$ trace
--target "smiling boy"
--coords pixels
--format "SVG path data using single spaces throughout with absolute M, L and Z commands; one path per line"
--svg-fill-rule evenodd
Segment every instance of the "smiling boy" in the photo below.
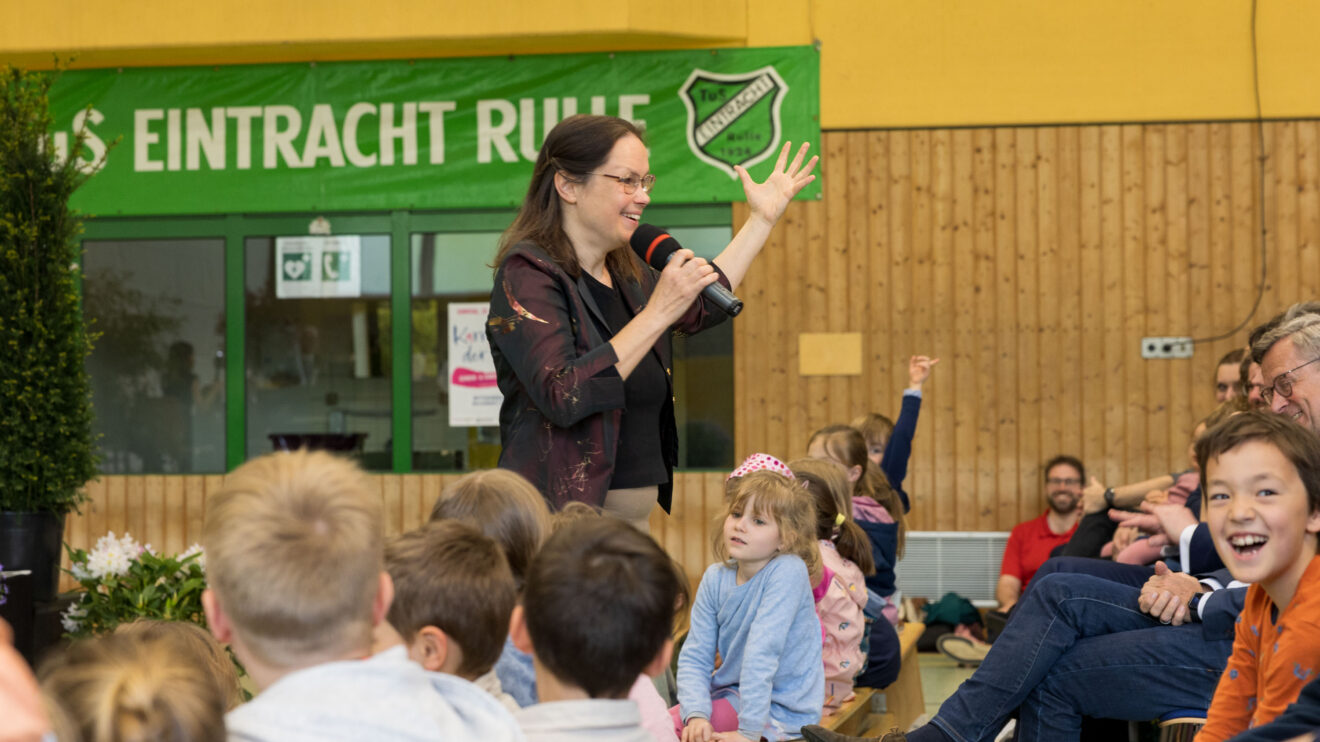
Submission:
M 1310 431 L 1283 416 L 1250 411 L 1233 417 L 1208 432 L 1195 446 L 1204 484 L 1206 517 L 1216 549 L 1236 580 L 1253 583 L 1237 625 L 1232 655 L 1216 689 L 1205 726 L 1196 739 L 1200 742 L 1226 739 L 1249 728 L 1269 722 L 1297 698 L 1299 691 L 1320 667 L 1320 560 L 1317 555 L 1317 534 L 1320 530 L 1320 441 Z

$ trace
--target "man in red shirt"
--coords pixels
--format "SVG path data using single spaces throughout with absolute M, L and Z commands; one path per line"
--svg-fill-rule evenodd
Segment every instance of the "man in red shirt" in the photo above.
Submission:
M 1049 557 L 1052 550 L 1068 541 L 1076 529 L 1082 512 L 1083 485 L 1085 473 L 1083 463 L 1074 456 L 1060 455 L 1050 460 L 1044 468 L 1047 501 L 1050 507 L 1039 517 L 1018 524 L 1012 531 L 1005 550 L 995 595 L 1001 611 L 1006 612 L 1015 604 L 1034 574 Z

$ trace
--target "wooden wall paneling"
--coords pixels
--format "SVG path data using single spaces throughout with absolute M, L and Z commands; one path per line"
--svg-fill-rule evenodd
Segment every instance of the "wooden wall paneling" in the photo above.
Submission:
M 682 510 L 676 512 L 682 525 L 681 550 L 670 553 L 682 563 L 689 578 L 694 583 L 698 582 L 703 569 L 705 557 L 708 552 L 704 537 L 706 530 L 704 525 L 705 501 L 704 481 L 700 475 L 690 475 L 685 478 L 681 503 Z
M 976 302 L 980 288 L 978 274 L 982 260 L 976 249 L 974 230 L 976 196 L 973 163 L 973 133 L 969 128 L 952 131 L 948 166 L 951 190 L 948 227 L 951 241 L 952 258 L 947 270 L 953 296 L 953 313 L 948 325 L 952 332 L 927 387 L 931 396 L 938 395 L 941 413 L 934 422 L 919 423 L 919 435 L 937 458 L 944 461 L 952 453 L 953 475 L 942 497 L 931 496 L 922 503 L 929 513 L 920 521 L 939 530 L 974 529 L 978 520 L 978 383 Z M 943 425 L 952 429 L 951 441 Z M 953 507 L 937 507 L 944 503 L 952 503 Z M 929 403 L 923 398 L 923 408 Z
M 1296 255 L 1296 191 L 1295 184 L 1296 162 L 1295 136 L 1292 123 L 1284 121 L 1264 128 L 1266 158 L 1265 163 L 1265 199 L 1262 212 L 1272 253 L 1281 257 Z M 1267 261 L 1269 292 L 1286 303 L 1298 296 L 1299 281 L 1291 258 Z
M 122 536 L 128 526 L 126 516 L 127 483 L 129 479 L 137 479 L 130 477 L 112 477 L 108 483 L 106 495 L 104 532 L 113 532 L 118 536 Z
M 995 466 L 998 474 L 995 495 L 998 525 L 1002 528 L 1025 519 L 1028 509 L 1022 500 L 1019 473 L 1022 467 L 1018 449 L 1019 427 L 1017 341 L 1016 232 L 1016 154 L 1015 133 L 1010 129 L 995 129 L 995 165 L 994 193 L 995 205 L 995 250 L 996 348 L 997 356 L 996 371 L 998 410 L 996 435 L 998 459 Z
M 1058 264 L 1057 305 L 1042 302 L 1043 307 L 1055 315 L 1051 326 L 1056 335 L 1052 341 L 1048 336 L 1043 342 L 1044 353 L 1057 353 L 1059 368 L 1054 375 L 1053 396 L 1061 451 L 1069 451 L 1086 461 L 1083 439 L 1081 392 L 1084 370 L 1082 353 L 1084 337 L 1081 332 L 1082 300 L 1082 265 L 1080 247 L 1080 198 L 1078 149 L 1079 131 L 1076 126 L 1049 131 L 1044 140 L 1052 140 L 1048 149 L 1049 159 L 1041 165 L 1050 171 L 1048 194 L 1043 192 L 1042 201 L 1050 203 L 1055 211 L 1055 223 L 1042 232 L 1053 241 Z
M 188 544 L 201 543 L 203 536 L 207 496 L 219 492 L 223 484 L 224 479 L 223 475 L 209 475 L 202 478 L 200 487 L 196 486 L 195 480 L 191 480 L 186 484 L 187 516 L 188 523 L 186 540 Z
M 160 475 L 147 477 L 144 483 L 145 497 L 142 503 L 141 520 L 144 524 L 139 542 L 152 544 L 156 550 L 165 553 L 169 553 L 164 544 L 166 531 L 165 520 L 165 480 L 177 477 Z
M 433 507 L 443 489 L 444 483 L 444 475 L 433 473 L 421 475 L 420 482 L 420 488 L 416 505 L 418 522 L 423 523 L 428 520 Z
M 1124 356 L 1125 397 L 1115 400 L 1125 411 L 1123 441 L 1125 482 L 1137 481 L 1148 476 L 1149 469 L 1146 465 L 1149 450 L 1146 432 L 1149 421 L 1149 411 L 1146 404 L 1146 366 L 1139 362 L 1138 347 L 1130 341 L 1147 334 L 1146 318 L 1147 302 L 1145 276 L 1144 190 L 1142 180 L 1144 172 L 1144 158 L 1143 127 L 1135 125 L 1122 126 L 1121 175 L 1123 182 L 1122 208 L 1123 212 L 1122 241 L 1124 276 L 1123 280 Z
M 864 344 L 867 352 L 865 369 L 869 391 L 867 413 L 874 412 L 896 417 L 897 409 L 889 385 L 890 371 L 894 355 L 891 312 L 894 284 L 891 278 L 891 243 L 890 226 L 892 206 L 889 181 L 890 161 L 890 132 L 871 132 L 867 141 L 870 168 L 866 185 L 867 199 L 870 205 L 867 214 L 866 232 L 868 236 L 865 292 L 868 296 L 869 309 L 862 326 L 869 327 Z M 911 495 L 911 487 L 905 487 Z
M 164 531 L 160 546 L 165 554 L 177 554 L 186 549 L 188 544 L 184 541 L 185 535 L 186 519 L 185 482 L 192 477 L 182 476 L 164 477 L 163 488 L 163 523 Z
M 734 332 L 736 338 L 739 330 L 744 330 L 744 337 L 757 338 L 753 343 L 734 343 L 735 356 L 746 356 L 745 379 L 759 379 L 759 383 L 748 384 L 742 415 L 747 427 L 747 439 L 742 446 L 736 445 L 735 458 L 741 459 L 750 453 L 767 448 L 767 422 L 770 417 L 769 399 L 770 391 L 763 379 L 771 362 L 767 349 L 766 333 L 770 327 L 771 318 L 766 309 L 766 291 L 771 279 L 767 275 L 771 264 L 760 264 L 759 258 L 752 266 L 739 290 L 748 309 L 735 319 Z M 734 229 L 741 227 L 748 217 L 747 206 L 743 204 L 734 209 Z M 735 437 L 743 431 L 735 429 Z M 772 232 L 771 239 L 776 240 L 777 236 Z
M 866 361 L 870 351 L 868 344 L 870 337 L 865 331 L 870 324 L 875 308 L 883 299 L 872 297 L 868 289 L 866 268 L 872 259 L 870 251 L 868 183 L 872 165 L 869 152 L 867 131 L 846 133 L 848 180 L 847 215 L 845 236 L 847 247 L 844 253 L 847 263 L 847 281 L 836 290 L 846 290 L 847 306 L 845 313 L 847 331 L 862 333 L 863 370 L 860 377 L 843 379 L 848 389 L 847 408 L 843 421 L 848 422 L 874 408 L 874 391 L 875 377 Z M 799 451 L 801 444 L 797 442 L 794 455 Z
M 830 330 L 828 298 L 829 290 L 829 270 L 826 252 L 828 248 L 828 216 L 824 202 L 807 204 L 807 230 L 806 247 L 809 257 L 806 268 L 807 288 L 805 322 L 801 332 L 825 332 Z M 808 428 L 813 431 L 831 422 L 828 402 L 829 386 L 826 377 L 813 376 L 808 378 L 804 385 L 806 392 L 806 409 L 809 420 Z M 830 198 L 828 193 L 838 193 L 843 186 L 836 177 L 825 175 L 826 203 Z
M 997 331 L 998 304 L 996 296 L 999 292 L 996 249 L 997 217 L 996 201 L 997 165 L 995 158 L 996 137 L 992 129 L 977 129 L 973 135 L 973 155 L 972 164 L 975 273 L 975 374 L 977 394 L 976 424 L 976 498 L 975 525 L 959 525 L 976 530 L 994 530 L 1000 527 L 1000 473 L 1001 454 L 999 446 L 1003 433 L 999 412 L 999 392 L 996 374 L 999 364 L 999 335 Z M 1017 507 L 1014 503 L 1005 509 L 1009 513 Z
M 1078 246 L 1080 262 L 1079 277 L 1080 281 L 1081 365 L 1077 388 L 1071 392 L 1081 406 L 1075 418 L 1081 423 L 1082 437 L 1081 452 L 1090 476 L 1105 480 L 1105 437 L 1106 381 L 1109 377 L 1105 354 L 1106 324 L 1106 305 L 1104 300 L 1106 288 L 1105 259 L 1101 225 L 1101 132 L 1098 126 L 1086 126 L 1077 131 L 1078 213 Z
M 1210 215 L 1209 230 L 1210 262 L 1213 287 L 1210 314 L 1214 319 L 1210 332 L 1217 335 L 1240 321 L 1234 302 L 1234 286 L 1238 281 L 1233 259 L 1232 201 L 1233 197 L 1232 182 L 1231 132 L 1227 123 L 1214 123 L 1210 125 L 1209 138 Z
M 919 130 L 912 133 L 911 156 L 912 184 L 911 188 L 910 245 L 911 309 L 907 323 L 911 330 L 904 347 L 897 348 L 893 354 L 893 382 L 888 391 L 891 400 L 887 406 L 897 412 L 897 396 L 908 384 L 908 360 L 914 353 L 934 354 L 934 308 L 938 300 L 934 290 L 934 237 L 936 233 L 932 226 L 934 206 L 932 161 L 934 141 L 932 132 Z M 910 458 L 908 479 L 912 487 L 934 491 L 932 462 L 928 450 L 924 452 L 915 442 Z M 928 417 L 934 417 L 935 408 L 928 408 Z
M 1183 125 L 1170 125 L 1165 127 L 1165 199 L 1167 259 L 1162 267 L 1166 296 L 1166 323 L 1178 333 L 1198 337 L 1191 329 L 1188 293 L 1189 264 L 1187 192 L 1187 127 Z M 1195 356 L 1189 360 L 1169 365 L 1167 379 L 1170 401 L 1167 451 L 1170 470 L 1182 468 L 1186 461 L 1185 450 L 1198 409 L 1206 409 L 1204 401 L 1214 399 L 1207 394 L 1208 387 L 1186 382 L 1189 375 L 1195 381 L 1198 369 Z M 1202 351 L 1201 357 L 1211 355 Z
M 831 187 L 825 203 L 826 221 L 824 231 L 826 238 L 822 255 L 826 266 L 825 295 L 827 316 L 825 330 L 829 332 L 845 332 L 850 329 L 849 274 L 849 198 L 851 173 L 849 169 L 848 136 L 845 132 L 829 137 L 823 144 Z M 849 388 L 857 377 L 826 376 L 827 396 L 825 410 L 830 423 L 846 423 L 850 421 Z
M 701 478 L 700 485 L 703 495 L 701 515 L 697 531 L 701 548 L 701 558 L 694 564 L 689 566 L 689 570 L 700 575 L 708 565 L 716 561 L 712 540 L 712 529 L 717 518 L 721 518 L 726 511 L 725 496 L 725 472 L 707 472 L 694 475 Z
M 86 484 L 84 490 L 88 498 L 81 506 L 79 513 L 70 513 L 66 518 L 64 540 L 75 548 L 89 549 L 104 532 L 100 528 L 98 516 L 102 511 L 108 479 L 102 477 Z
M 916 279 L 914 253 L 914 202 L 913 157 L 919 150 L 916 131 L 895 131 L 890 133 L 889 154 L 890 183 L 889 188 L 889 245 L 890 295 L 888 318 L 889 349 L 878 371 L 888 401 L 881 409 L 892 409 L 891 417 L 896 418 L 898 408 L 894 406 L 893 396 L 906 386 L 906 358 L 914 352 L 914 313 L 915 301 L 928 302 L 928 294 L 913 299 Z
M 1260 279 L 1259 250 L 1259 229 L 1255 219 L 1256 201 L 1258 194 L 1258 171 L 1256 159 L 1258 155 L 1256 124 L 1248 122 L 1229 123 L 1231 146 L 1230 150 L 1231 164 L 1231 247 L 1234 277 L 1232 294 L 1234 311 L 1230 322 L 1223 327 L 1225 331 L 1238 323 L 1250 310 L 1255 299 Z M 1271 313 L 1265 312 L 1260 319 L 1267 319 Z
M 765 261 L 763 303 L 758 309 L 761 313 L 758 322 L 766 339 L 767 352 L 764 357 L 765 365 L 762 370 L 766 393 L 766 437 L 764 450 L 780 457 L 785 455 L 788 440 L 785 410 L 783 403 L 789 383 L 785 349 L 790 339 L 779 319 L 783 316 L 785 304 L 782 288 L 792 281 L 793 269 L 786 259 L 783 231 L 776 229 L 774 236 L 774 249 L 762 252 L 757 262 Z
M 387 538 L 395 536 L 401 533 L 405 530 L 404 524 L 402 496 L 402 477 L 397 475 L 381 475 L 374 477 L 380 489 L 385 534 Z
M 1013 270 L 1017 303 L 1015 320 L 1010 326 L 1016 337 L 1015 373 L 1017 386 L 1019 485 L 1019 521 L 1038 515 L 1042 506 L 1032 495 L 1033 489 L 1039 488 L 1039 466 L 1057 445 L 1057 440 L 1050 440 L 1048 452 L 1041 439 L 1042 364 L 1045 360 L 1039 350 L 1041 320 L 1039 294 L 1043 282 L 1055 280 L 1055 276 L 1043 276 L 1040 271 L 1038 243 L 1039 213 L 1037 198 L 1038 153 L 1035 128 L 1020 128 L 1015 131 L 1014 186 L 1015 208 L 1015 245 Z
M 1215 332 L 1211 322 L 1212 305 L 1214 298 L 1210 247 L 1211 195 L 1210 174 L 1209 125 L 1204 123 L 1186 125 L 1184 142 L 1185 150 L 1184 187 L 1185 210 L 1186 270 L 1182 280 L 1187 293 L 1176 311 L 1182 311 L 1188 319 L 1189 332 L 1196 338 L 1208 337 Z M 1211 367 L 1221 355 L 1197 347 L 1192 380 L 1190 386 L 1196 390 L 1198 380 L 1209 379 L 1213 371 Z M 1210 408 L 1198 400 L 1191 405 L 1192 416 L 1198 418 L 1208 414 Z
M 1171 322 L 1167 308 L 1168 295 L 1165 269 L 1168 259 L 1165 200 L 1165 125 L 1144 126 L 1142 141 L 1143 214 L 1145 278 L 1144 295 L 1145 333 L 1149 335 L 1180 335 L 1185 325 L 1181 317 L 1176 324 Z M 1136 460 L 1136 465 L 1145 467 L 1135 475 L 1139 478 L 1149 477 L 1150 473 L 1168 471 L 1169 461 L 1157 454 L 1165 452 L 1170 428 L 1169 402 L 1170 398 L 1169 375 L 1172 367 L 1185 372 L 1190 363 L 1185 360 L 1170 360 L 1162 362 L 1146 361 L 1139 362 L 1145 373 L 1144 395 L 1148 446 L 1143 460 Z
M 85 520 L 85 533 L 84 548 L 90 549 L 100 537 L 107 533 L 107 510 L 109 499 L 109 477 L 102 476 L 99 480 L 88 484 L 88 493 L 92 500 L 84 505 L 81 517 Z
M 146 522 L 145 515 L 146 482 L 152 477 L 137 476 L 132 478 L 126 487 L 124 506 L 124 520 L 125 530 L 130 533 L 140 543 L 145 543 Z
M 1128 481 L 1125 463 L 1125 365 L 1130 355 L 1125 351 L 1124 304 L 1123 198 L 1122 165 L 1122 129 L 1115 124 L 1102 127 L 1100 136 L 1101 200 L 1101 240 L 1103 259 L 1104 364 L 1106 369 L 1103 398 L 1105 441 L 1102 460 L 1104 464 L 1102 481 L 1113 487 Z
M 948 372 L 952 364 L 947 362 L 943 367 L 946 379 L 942 384 L 934 371 L 923 392 L 923 404 L 926 420 L 924 429 L 919 420 L 913 452 L 923 464 L 921 470 L 931 472 L 927 478 L 914 480 L 914 488 L 907 489 L 915 507 L 916 492 L 922 493 L 921 510 L 916 522 L 924 527 L 935 522 L 946 511 L 957 512 L 975 501 L 973 491 L 964 496 L 958 489 L 956 399 L 953 377 Z M 931 216 L 932 250 L 932 321 L 931 340 L 925 348 L 913 349 L 936 358 L 952 358 L 956 347 L 959 317 L 953 268 L 960 253 L 955 253 L 955 240 L 958 233 L 954 201 L 953 132 L 945 130 L 933 133 L 931 159 L 933 208 Z M 943 503 L 944 507 L 932 507 L 937 502 Z M 963 256 L 970 257 L 970 249 Z
M 780 248 L 792 277 L 780 288 L 784 296 L 783 309 L 779 323 L 784 332 L 784 343 L 780 351 L 786 368 L 786 391 L 781 402 L 784 408 L 787 443 L 784 454 L 792 458 L 805 454 L 810 422 L 807 393 L 798 375 L 799 361 L 798 336 L 807 329 L 803 317 L 814 298 L 815 290 L 806 279 L 813 256 L 808 249 L 807 210 L 820 208 L 819 203 L 791 205 L 777 229 L 780 235 Z
M 1070 365 L 1064 361 L 1065 349 L 1068 344 L 1061 326 L 1065 313 L 1063 305 L 1065 294 L 1063 288 L 1067 278 L 1059 237 L 1057 189 L 1059 183 L 1055 160 L 1057 156 L 1057 131 L 1051 127 L 1035 128 L 1034 195 L 1036 218 L 1035 242 L 1037 254 L 1026 253 L 1026 264 L 1034 266 L 1034 297 L 1036 308 L 1036 350 L 1039 370 L 1036 436 L 1039 440 L 1038 457 L 1044 459 L 1056 451 L 1078 455 L 1078 450 L 1065 440 L 1060 407 L 1060 389 L 1067 375 L 1074 372 L 1077 367 L 1075 357 Z M 1024 330 L 1029 319 L 1023 316 Z M 1076 430 L 1075 423 L 1065 427 Z M 1033 272 L 1027 267 L 1028 276 Z
M 1298 244 L 1295 258 L 1297 271 L 1300 277 L 1299 300 L 1320 299 L 1320 122 L 1306 121 L 1298 124 Z
M 751 406 L 751 399 L 756 385 L 750 372 L 749 360 L 751 334 L 746 329 L 746 317 L 740 322 L 736 317 L 733 322 L 733 344 L 734 456 L 741 456 L 745 446 L 749 445 L 749 435 L 747 413 Z M 745 301 L 751 286 L 756 280 L 756 266 L 754 262 L 746 277 L 735 293 Z M 738 225 L 745 217 L 746 205 L 736 203 L 731 206 L 731 225 Z M 793 202 L 786 208 L 785 219 L 798 209 L 799 204 Z M 773 231 L 769 240 L 773 241 L 775 236 Z
M 400 501 L 401 521 L 401 528 L 404 533 L 415 529 L 421 525 L 425 520 L 421 513 L 423 479 L 424 475 L 405 475 L 400 477 L 401 481 Z

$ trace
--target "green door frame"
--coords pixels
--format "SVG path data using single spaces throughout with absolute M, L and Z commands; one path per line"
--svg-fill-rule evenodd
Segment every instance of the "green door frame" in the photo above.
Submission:
M 391 397 L 392 469 L 395 474 L 412 472 L 412 403 L 411 350 L 411 235 L 417 233 L 500 232 L 508 226 L 513 210 L 495 209 L 457 212 L 398 211 L 373 213 L 329 213 L 314 215 L 206 215 L 191 217 L 91 218 L 86 221 L 83 240 L 149 240 L 215 238 L 224 239 L 225 393 L 225 467 L 229 471 L 246 461 L 245 256 L 245 239 L 251 237 L 306 235 L 311 218 L 324 215 L 336 234 L 390 234 L 391 348 L 394 361 L 391 374 Z M 678 206 L 653 206 L 648 209 L 648 219 L 673 227 L 722 226 L 731 224 L 731 209 L 727 203 Z

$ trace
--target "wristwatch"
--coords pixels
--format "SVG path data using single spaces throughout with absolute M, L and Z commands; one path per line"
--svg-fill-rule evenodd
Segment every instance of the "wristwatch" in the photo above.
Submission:
M 1205 593 L 1197 592 L 1188 600 L 1189 620 L 1196 622 L 1201 622 L 1200 609 L 1200 604 Z
M 1103 495 L 1106 505 L 1111 508 L 1115 507 L 1115 492 L 1113 487 L 1109 487 L 1104 491 Z

